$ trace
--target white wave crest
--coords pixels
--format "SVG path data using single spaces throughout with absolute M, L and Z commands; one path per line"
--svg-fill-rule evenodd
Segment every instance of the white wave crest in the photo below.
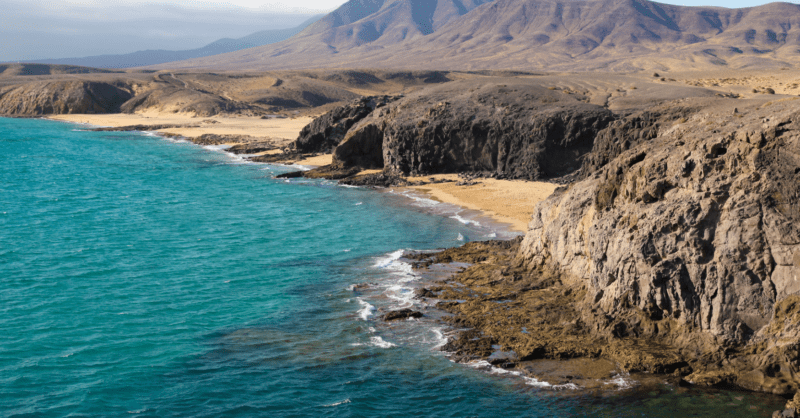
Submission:
M 467 366 L 477 369 L 485 370 L 491 374 L 500 375 L 508 375 L 520 377 L 522 378 L 526 385 L 544 389 L 557 390 L 576 390 L 580 388 L 579 386 L 573 383 L 569 383 L 558 385 L 554 385 L 547 382 L 541 381 L 535 378 L 524 376 L 522 372 L 514 370 L 508 370 L 496 367 L 484 360 L 479 360 L 466 363 Z
M 345 399 L 345 400 L 338 402 L 326 405 L 323 405 L 323 407 L 333 407 L 345 404 L 351 403 L 351 400 L 349 399 Z
M 384 340 L 379 336 L 375 336 L 377 337 L 371 337 L 370 340 L 372 342 L 369 344 L 380 348 L 389 348 L 396 347 L 396 344 L 391 343 Z
M 399 285 L 393 285 L 388 288 L 384 293 L 388 298 L 398 302 L 398 305 L 391 307 L 394 309 L 399 309 L 408 308 L 414 305 L 413 298 L 414 300 L 414 294 L 413 289 Z
M 204 145 L 206 146 L 201 146 L 205 149 L 212 151 L 224 151 L 233 147 L 230 145 Z
M 617 374 L 611 380 L 604 382 L 603 381 L 604 385 L 616 385 L 620 391 L 621 390 L 632 388 L 635 384 L 627 375 Z
M 481 224 L 477 221 L 463 218 L 458 214 L 449 217 L 452 219 L 454 219 L 462 223 L 462 224 L 469 225 L 471 224 L 475 226 L 480 226 Z
M 400 260 L 404 253 L 404 250 L 398 250 L 388 254 L 386 256 L 377 258 L 373 267 L 389 271 L 390 273 L 399 278 L 399 282 L 407 282 L 415 280 L 417 277 L 413 270 L 412 264 L 401 261 Z
M 371 316 L 373 316 L 377 309 L 372 305 L 364 301 L 360 298 L 356 298 L 362 307 L 358 312 L 358 313 L 362 320 L 368 321 Z
M 436 343 L 433 348 L 436 350 L 441 348 L 448 343 L 448 339 L 444 334 L 442 330 L 442 328 L 433 328 L 431 330 L 435 336 Z

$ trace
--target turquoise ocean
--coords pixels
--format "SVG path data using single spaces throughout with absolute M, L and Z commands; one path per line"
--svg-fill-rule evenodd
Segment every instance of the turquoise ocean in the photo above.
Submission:
M 555 387 L 494 369 L 454 364 L 439 349 L 450 330 L 428 320 L 389 324 L 376 320 L 382 311 L 410 306 L 414 287 L 420 279 L 400 257 L 404 249 L 425 250 L 461 245 L 464 241 L 509 237 L 502 228 L 453 207 L 396 191 L 345 187 L 329 181 L 281 180 L 273 177 L 294 168 L 250 163 L 214 148 L 165 139 L 145 133 L 86 132 L 78 125 L 33 119 L 0 119 L 0 417 L 545 417 L 660 417 L 721 416 L 766 417 L 783 404 L 780 398 L 743 392 L 675 388 L 669 385 L 641 390 L 612 386 L 602 395 Z

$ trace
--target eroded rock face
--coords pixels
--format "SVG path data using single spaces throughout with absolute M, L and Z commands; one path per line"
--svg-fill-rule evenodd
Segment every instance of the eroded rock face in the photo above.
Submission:
M 0 92 L 0 114 L 19 116 L 23 115 L 68 114 L 111 113 L 119 112 L 122 105 L 133 96 L 129 86 L 121 83 L 112 83 L 85 81 L 51 81 L 47 82 L 36 82 L 8 88 Z
M 784 394 L 800 389 L 800 234 L 800 100 L 769 103 L 752 103 L 744 110 L 742 102 L 708 107 L 685 118 L 660 118 L 657 130 L 641 122 L 641 113 L 617 124 L 628 129 L 615 135 L 624 142 L 626 135 L 639 138 L 627 148 L 599 147 L 609 156 L 607 165 L 598 154 L 586 159 L 599 168 L 584 180 L 560 189 L 536 208 L 518 257 L 529 270 L 547 268 L 573 280 L 587 294 L 580 302 L 583 320 L 593 335 L 617 338 L 642 338 L 675 347 L 695 372 L 686 379 L 698 383 L 734 383 L 746 388 Z M 686 103 L 677 104 L 673 114 L 680 114 Z M 732 105 L 737 104 L 741 112 L 733 114 Z
M 359 165 L 372 168 L 382 168 L 392 173 L 418 175 L 451 172 L 481 172 L 499 177 L 535 180 L 562 176 L 580 168 L 580 159 L 592 149 L 594 137 L 615 118 L 608 109 L 586 103 L 587 98 L 522 83 L 511 84 L 506 80 L 504 85 L 491 82 L 454 82 L 407 97 L 373 113 L 349 130 L 334 154 L 334 161 L 344 165 Z
M 298 138 L 294 143 L 296 150 L 303 153 L 318 152 L 329 152 L 341 142 L 351 127 L 369 115 L 376 109 L 398 99 L 400 97 L 388 96 L 374 96 L 359 99 L 351 103 L 334 109 L 316 119 L 302 130 Z

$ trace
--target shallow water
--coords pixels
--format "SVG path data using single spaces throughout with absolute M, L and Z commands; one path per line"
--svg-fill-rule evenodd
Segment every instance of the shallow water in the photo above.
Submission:
M 73 125 L 48 121 L 0 119 L 0 342 L 0 417 L 122 416 L 141 417 L 198 416 L 442 416 L 631 416 L 766 416 L 782 405 L 779 398 L 736 392 L 687 390 L 664 385 L 643 391 L 609 391 L 602 396 L 542 388 L 515 376 L 454 364 L 437 350 L 448 330 L 427 321 L 386 325 L 375 318 L 381 311 L 409 305 L 412 286 L 419 279 L 399 257 L 402 249 L 434 249 L 505 234 L 494 226 L 432 201 L 391 193 L 343 187 L 327 181 L 275 180 L 274 175 L 292 168 L 252 164 L 215 150 L 138 133 L 81 132 Z M 373 283 L 365 289 L 351 290 L 352 284 Z

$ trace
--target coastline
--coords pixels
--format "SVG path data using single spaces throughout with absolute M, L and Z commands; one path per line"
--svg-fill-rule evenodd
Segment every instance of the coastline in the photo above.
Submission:
M 447 181 L 415 186 L 408 186 L 408 188 L 425 194 L 434 200 L 455 205 L 480 212 L 485 216 L 510 226 L 512 230 L 524 233 L 533 213 L 533 207 L 551 195 L 558 185 L 552 183 L 517 180 L 501 180 L 490 178 L 482 178 L 459 184 L 459 178 L 457 174 L 444 174 L 421 177 L 409 177 L 408 181 L 423 181 L 432 178 Z
M 299 131 L 314 119 L 310 117 L 284 118 L 235 117 L 229 116 L 196 117 L 191 115 L 154 112 L 132 114 L 79 114 L 49 115 L 46 119 L 59 121 L 114 128 L 134 126 L 170 126 L 153 130 L 164 135 L 185 137 L 191 140 L 207 134 L 225 136 L 246 136 L 262 139 L 269 139 L 280 147 L 287 145 L 296 138 Z
M 240 146 L 267 141 L 274 146 L 275 150 L 243 153 L 252 156 L 278 153 L 296 138 L 304 127 L 312 121 L 313 117 L 281 118 L 269 118 L 217 116 L 201 118 L 190 115 L 151 112 L 138 114 L 72 114 L 47 116 L 48 120 L 112 128 L 145 128 L 132 130 L 145 130 L 169 137 L 182 137 L 196 144 L 205 145 L 202 141 L 203 135 L 212 135 L 223 139 L 217 144 L 229 147 Z M 516 180 L 478 179 L 461 183 L 457 174 L 437 174 L 428 176 L 405 178 L 413 184 L 398 189 L 423 195 L 429 199 L 477 212 L 479 217 L 490 219 L 509 234 L 525 233 L 535 204 L 547 198 L 559 186 L 553 183 Z M 276 163 L 308 167 L 318 167 L 332 164 L 332 153 L 298 158 L 291 157 Z M 146 129 L 147 125 L 157 127 L 151 131 Z M 424 182 L 424 185 L 412 185 L 416 182 Z

